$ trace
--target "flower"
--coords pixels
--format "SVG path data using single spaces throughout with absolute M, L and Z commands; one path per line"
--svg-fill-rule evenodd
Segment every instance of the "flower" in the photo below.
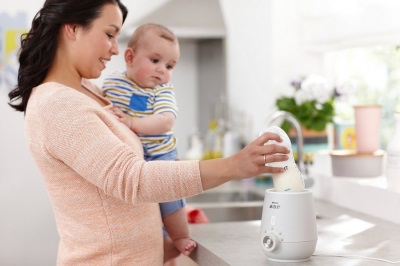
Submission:
M 326 129 L 327 124 L 332 122 L 335 114 L 334 102 L 335 92 L 334 86 L 325 78 L 314 74 L 312 74 L 303 79 L 291 81 L 291 85 L 295 90 L 293 97 L 282 96 L 276 100 L 276 105 L 279 110 L 290 112 L 293 116 L 294 115 L 301 125 L 307 129 L 318 131 L 322 131 Z M 287 133 L 291 126 L 286 120 L 281 126 Z

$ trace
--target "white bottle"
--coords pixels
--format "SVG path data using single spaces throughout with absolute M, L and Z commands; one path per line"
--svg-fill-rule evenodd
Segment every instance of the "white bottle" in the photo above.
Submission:
M 190 143 L 189 148 L 186 155 L 186 159 L 191 160 L 201 160 L 203 156 L 203 144 L 198 132 L 196 130 L 190 137 Z
M 395 128 L 392 136 L 388 143 L 386 150 L 387 155 L 386 160 L 386 164 L 385 175 L 387 179 L 387 188 L 392 191 L 400 192 L 400 113 L 395 113 Z
M 233 155 L 237 153 L 241 150 L 241 140 L 239 134 L 236 132 L 231 130 L 227 130 L 224 135 L 223 142 L 223 157 L 228 157 Z
M 290 149 L 289 159 L 287 161 L 268 163 L 265 165 L 276 167 L 282 167 L 286 170 L 283 173 L 273 174 L 273 179 L 274 187 L 277 192 L 282 192 L 286 191 L 291 192 L 297 192 L 304 191 L 305 188 L 304 179 L 295 162 L 293 155 L 292 147 L 290 139 L 284 130 L 276 126 L 272 126 L 260 132 L 260 135 L 266 132 L 272 132 L 278 134 L 282 138 L 283 142 L 277 142 L 272 140 L 268 141 L 265 145 L 274 144 L 282 145 Z

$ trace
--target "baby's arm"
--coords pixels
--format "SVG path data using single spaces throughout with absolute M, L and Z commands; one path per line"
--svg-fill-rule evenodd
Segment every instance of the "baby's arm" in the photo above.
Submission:
M 134 117 L 124 113 L 123 111 L 116 107 L 112 107 L 112 112 L 117 116 L 119 120 L 125 124 L 133 131 L 138 134 L 149 135 L 154 135 L 163 134 L 171 130 L 172 130 L 175 120 L 175 115 L 171 112 L 166 112 L 153 114 L 142 118 Z
M 159 113 L 150 115 L 142 118 L 131 117 L 131 125 L 128 127 L 137 134 L 150 135 L 154 135 L 163 134 L 171 130 L 172 130 L 175 120 L 175 115 L 170 112 Z

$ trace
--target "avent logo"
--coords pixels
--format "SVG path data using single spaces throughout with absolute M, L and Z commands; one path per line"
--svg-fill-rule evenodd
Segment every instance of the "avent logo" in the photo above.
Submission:
M 269 207 L 269 208 L 274 209 L 279 209 L 280 207 L 279 203 L 277 202 L 272 202 Z

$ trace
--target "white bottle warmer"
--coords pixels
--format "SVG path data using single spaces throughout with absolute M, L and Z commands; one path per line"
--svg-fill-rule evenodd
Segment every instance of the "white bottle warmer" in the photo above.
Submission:
M 316 215 L 313 196 L 311 190 L 307 189 L 301 192 L 276 192 L 275 189 L 267 189 L 265 193 L 260 234 L 260 241 L 262 249 L 270 261 L 293 262 L 299 262 L 309 260 L 315 250 L 317 242 L 317 234 Z

